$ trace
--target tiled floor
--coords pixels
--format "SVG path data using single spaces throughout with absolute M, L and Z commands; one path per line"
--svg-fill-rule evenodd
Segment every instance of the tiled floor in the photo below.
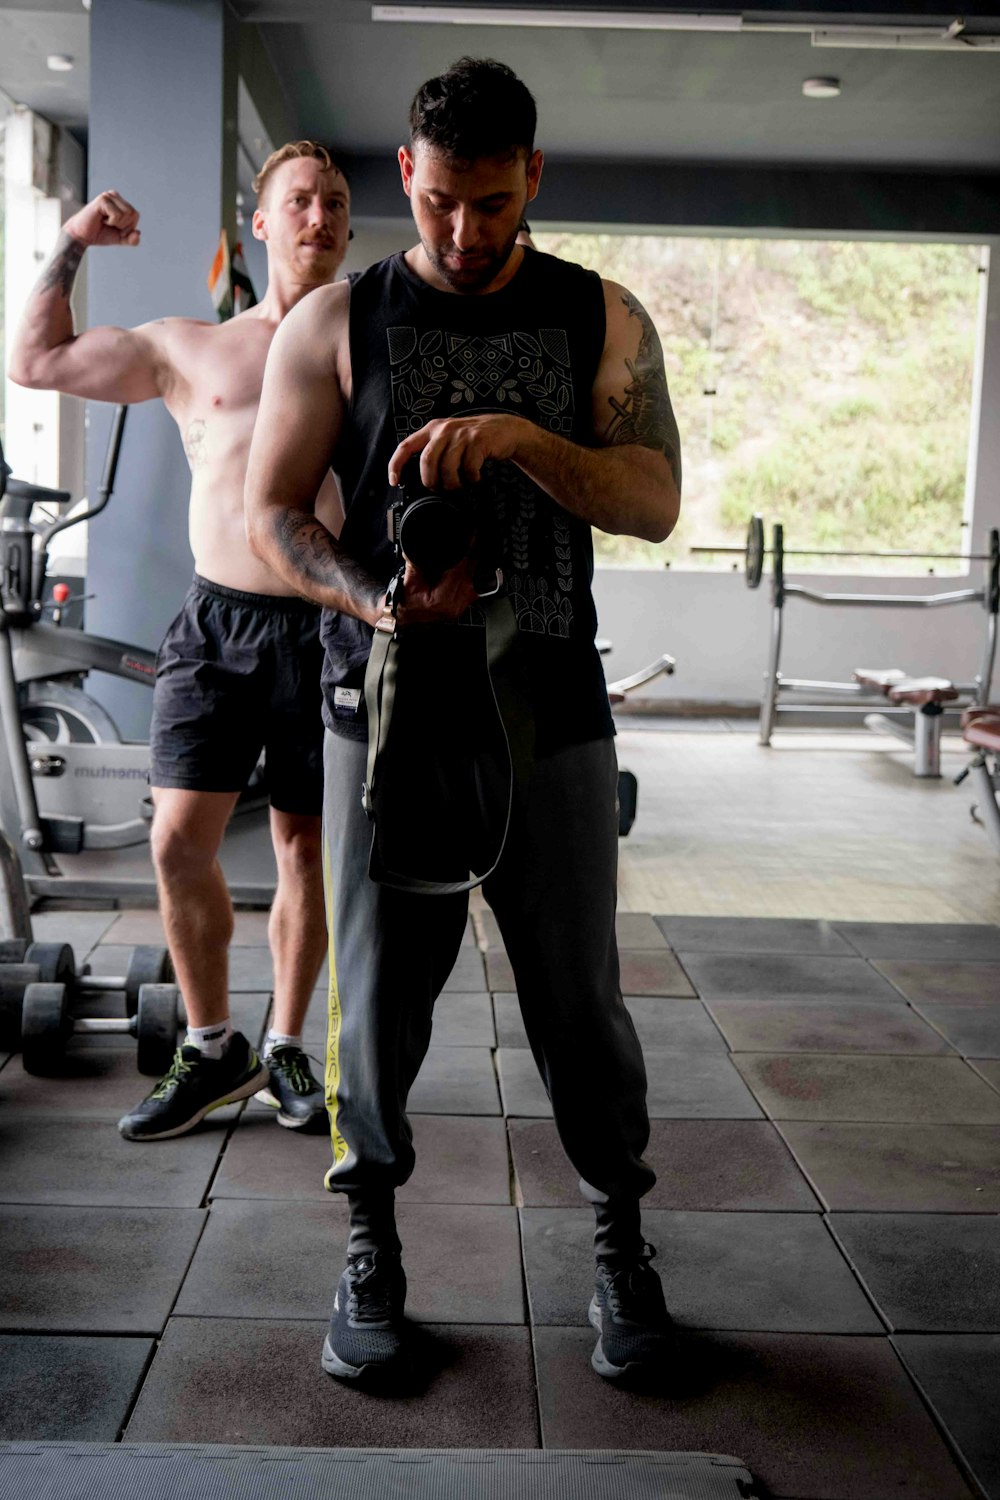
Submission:
M 587 1319 L 592 1223 L 558 1143 L 510 989 L 507 963 L 488 913 L 477 913 L 412 1100 L 418 1169 L 400 1197 L 399 1224 L 426 1370 L 421 1387 L 391 1399 L 341 1387 L 320 1372 L 319 1351 L 345 1244 L 344 1206 L 321 1189 L 328 1142 L 282 1131 L 259 1105 L 220 1112 L 189 1138 L 142 1147 L 121 1141 L 113 1122 L 141 1090 L 131 1045 L 77 1046 L 70 1077 L 30 1079 L 14 1056 L 0 1070 L 0 1266 L 0 1436 L 335 1446 L 632 1448 L 726 1452 L 741 1457 L 773 1496 L 797 1500 L 956 1500 L 1000 1491 L 1000 1042 L 999 927 L 621 915 L 629 1006 L 646 1047 L 653 1124 L 649 1155 L 659 1174 L 643 1217 L 680 1331 L 676 1363 L 657 1390 L 611 1389 L 590 1370 Z M 157 936 L 151 913 L 73 913 L 72 937 L 98 973 L 116 969 L 129 943 Z M 241 916 L 234 972 L 239 985 L 260 974 L 261 918 Z M 241 1023 L 257 1038 L 266 1022 L 266 995 L 239 988 Z M 318 991 L 306 1034 L 321 1051 L 324 995 Z M 67 919 L 55 913 L 37 919 L 41 936 Z
M 626 1448 L 733 1453 L 778 1500 L 1000 1500 L 1000 861 L 968 815 L 968 787 L 914 782 L 901 751 L 862 736 L 780 734 L 766 752 L 748 734 L 658 733 L 645 726 L 620 735 L 619 758 L 640 774 L 639 821 L 621 848 L 619 936 L 626 1001 L 646 1051 L 656 1184 L 645 1203 L 645 1224 L 680 1332 L 675 1366 L 657 1390 L 609 1388 L 589 1367 L 590 1218 L 565 1159 L 529 1053 L 497 928 L 481 905 L 437 1013 L 432 1048 L 410 1099 L 418 1168 L 398 1198 L 413 1315 L 427 1367 L 421 1388 L 388 1400 L 339 1386 L 321 1373 L 318 1357 L 345 1243 L 344 1207 L 322 1190 L 328 1141 L 282 1131 L 260 1105 L 218 1112 L 191 1137 L 143 1147 L 121 1141 L 114 1121 L 144 1090 L 127 1039 L 81 1038 L 66 1077 L 29 1079 L 15 1054 L 0 1070 L 0 1437 L 373 1447 Z M 120 969 L 132 945 L 162 939 L 154 911 L 51 911 L 34 918 L 37 938 L 66 940 L 100 972 Z M 267 1023 L 267 915 L 238 913 L 232 984 L 234 1017 L 256 1039 Z M 305 1031 L 310 1051 L 322 1056 L 326 997 L 318 991 Z M 254 845 L 254 868 L 267 873 L 267 850 Z M 963 763 L 949 748 L 945 772 Z

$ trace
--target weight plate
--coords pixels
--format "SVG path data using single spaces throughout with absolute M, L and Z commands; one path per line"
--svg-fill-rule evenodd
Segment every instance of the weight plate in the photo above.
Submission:
M 66 986 L 60 983 L 32 983 L 25 989 L 21 1022 L 23 1067 L 30 1074 L 43 1075 L 56 1070 L 64 1052 L 66 1041 L 72 1033 L 72 1021 L 69 1010 Z
M 136 1019 L 137 1051 L 137 1068 L 143 1074 L 160 1078 L 169 1068 L 176 1049 L 179 1024 L 178 1006 L 179 992 L 176 986 L 171 984 L 144 984 L 138 995 Z
M 125 999 L 126 1014 L 130 1017 L 136 1016 L 140 991 L 145 985 L 157 985 L 172 984 L 175 977 L 172 963 L 167 948 L 148 945 L 135 947 L 128 965 L 126 976 Z
M 749 589 L 759 588 L 763 572 L 764 554 L 764 528 L 763 519 L 758 513 L 751 517 L 748 529 L 746 548 L 746 582 Z
M 24 961 L 26 950 L 29 945 L 26 941 L 18 939 L 0 940 L 0 965 L 19 964 Z
M 21 1021 L 24 996 L 28 986 L 40 980 L 39 966 L 20 963 L 0 964 L 0 1049 L 12 1051 L 19 1049 L 21 1038 Z
M 71 990 L 76 977 L 75 959 L 72 947 L 66 944 L 54 943 L 32 943 L 28 948 L 25 955 L 25 962 L 38 965 L 40 972 L 40 982 L 44 984 L 62 984 Z
M 1000 613 L 1000 535 L 995 528 L 989 534 L 989 552 L 986 557 L 983 604 L 987 612 L 994 615 Z
M 634 822 L 637 808 L 637 779 L 634 773 L 621 769 L 618 774 L 618 837 L 627 836 Z

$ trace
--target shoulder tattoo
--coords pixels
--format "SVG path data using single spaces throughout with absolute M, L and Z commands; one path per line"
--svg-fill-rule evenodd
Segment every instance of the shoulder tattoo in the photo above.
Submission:
M 680 485 L 680 456 L 678 431 L 669 396 L 660 341 L 650 316 L 635 298 L 626 292 L 622 299 L 630 317 L 638 320 L 640 327 L 639 347 L 634 359 L 625 360 L 628 379 L 624 387 L 624 399 L 614 396 L 608 398 L 613 414 L 605 434 L 608 445 L 629 444 L 642 446 L 664 453 L 676 483 Z
M 85 245 L 64 231 L 60 235 L 53 253 L 43 270 L 40 281 L 40 289 L 44 291 L 57 290 L 68 300 L 81 262 L 86 249 Z

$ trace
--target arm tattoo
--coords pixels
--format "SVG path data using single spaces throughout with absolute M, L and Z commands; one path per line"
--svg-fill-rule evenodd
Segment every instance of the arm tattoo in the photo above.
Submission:
M 625 361 L 630 378 L 625 387 L 625 401 L 613 396 L 608 401 L 614 413 L 605 435 L 608 445 L 629 444 L 642 446 L 664 453 L 679 490 L 681 473 L 679 435 L 669 396 L 660 341 L 653 323 L 640 303 L 628 293 L 622 299 L 631 317 L 637 318 L 641 329 L 639 346 L 635 359 Z
M 53 254 L 43 270 L 38 288 L 43 291 L 58 290 L 68 301 L 81 262 L 86 249 L 85 245 L 65 232 L 61 232 Z
M 314 516 L 299 511 L 282 509 L 274 512 L 272 533 L 281 554 L 303 581 L 341 593 L 361 611 L 385 591 L 363 566 L 340 547 L 337 541 Z

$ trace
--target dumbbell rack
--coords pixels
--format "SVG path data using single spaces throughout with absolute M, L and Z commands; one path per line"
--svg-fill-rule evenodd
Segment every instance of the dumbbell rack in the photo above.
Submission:
M 167 1071 L 175 1050 L 180 1019 L 180 997 L 167 949 L 151 946 L 136 946 L 123 975 L 92 975 L 88 968 L 78 969 L 72 948 L 64 943 L 34 943 L 27 895 L 17 855 L 9 840 L 0 832 L 0 969 L 0 1050 L 21 1052 L 26 1072 L 44 1075 L 59 1070 L 68 1043 L 74 1035 L 125 1034 L 136 1037 L 138 1071 L 157 1078 Z M 78 1007 L 94 995 L 120 991 L 124 999 L 124 1014 L 102 1017 L 78 1015 Z

